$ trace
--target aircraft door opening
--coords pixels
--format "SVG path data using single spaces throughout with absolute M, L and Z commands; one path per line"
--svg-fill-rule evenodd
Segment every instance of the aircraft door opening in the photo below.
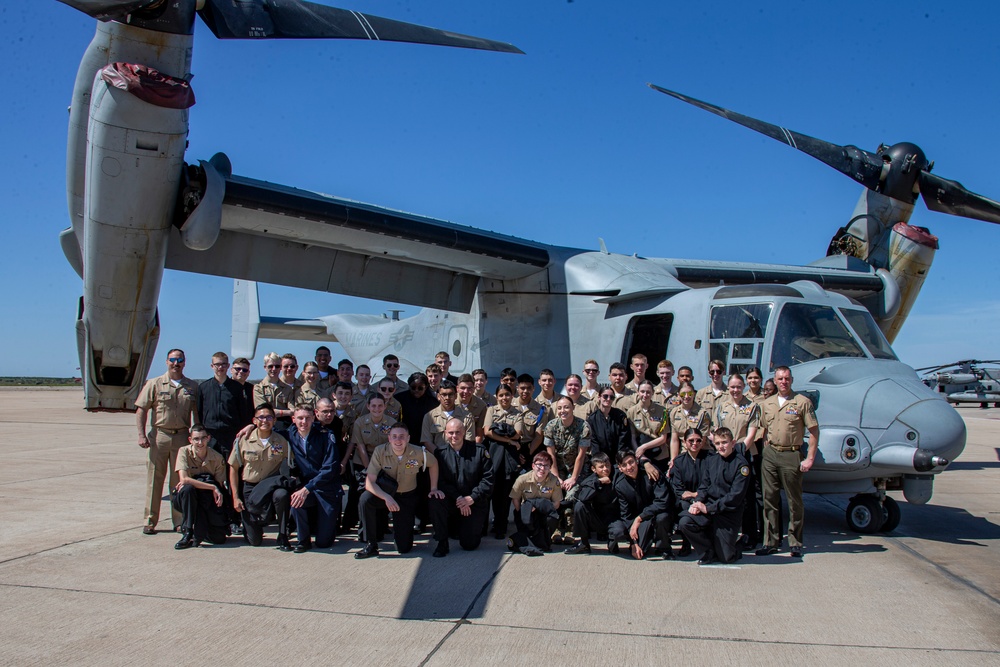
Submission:
M 623 347 L 622 363 L 629 364 L 632 356 L 638 353 L 642 353 L 646 356 L 650 366 L 654 368 L 659 361 L 665 359 L 673 320 L 673 314 L 656 314 L 636 317 L 630 321 Z

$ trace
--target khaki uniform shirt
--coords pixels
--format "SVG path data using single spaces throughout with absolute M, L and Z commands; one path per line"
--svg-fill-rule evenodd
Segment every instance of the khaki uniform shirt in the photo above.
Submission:
M 475 396 L 484 402 L 488 406 L 486 407 L 491 407 L 497 404 L 497 400 L 494 394 L 484 391 L 482 396 Z
M 626 415 L 632 427 L 633 434 L 641 445 L 664 434 L 671 434 L 669 419 L 663 406 L 653 402 L 647 411 L 638 403 L 627 411 Z
M 553 418 L 553 411 L 549 408 L 543 406 L 533 399 L 527 406 L 520 405 L 518 398 L 513 398 L 511 405 L 521 413 L 522 419 L 522 434 L 521 439 L 522 443 L 529 443 L 534 440 L 537 429 L 542 428 Z
M 341 411 L 336 405 L 334 406 L 335 414 L 341 419 L 344 429 L 344 436 L 345 440 L 349 439 L 353 433 L 353 426 L 358 417 L 357 413 L 349 403 L 347 408 Z
M 315 410 L 316 403 L 321 397 L 320 389 L 309 387 L 303 384 L 295 392 L 293 399 L 293 405 L 296 407 L 306 407 L 311 410 Z
M 664 406 L 670 408 L 680 405 L 680 397 L 678 396 L 679 388 L 676 384 L 672 384 L 664 389 L 664 385 L 661 383 L 656 385 L 654 389 L 653 402 Z
M 720 394 L 715 395 L 711 384 L 697 391 L 695 398 L 695 403 L 699 405 L 713 415 L 717 403 L 729 394 L 724 388 Z
M 594 412 L 599 409 L 599 401 L 586 398 L 582 393 L 579 398 L 575 401 L 573 410 L 574 416 L 585 420 Z
M 379 393 L 374 385 L 370 384 L 368 388 L 364 394 L 361 393 L 358 386 L 354 384 L 352 397 L 350 402 L 352 406 L 358 414 L 363 414 L 366 410 L 368 397 L 374 393 Z
M 379 472 L 383 471 L 397 481 L 398 486 L 397 493 L 404 493 L 414 491 L 417 487 L 417 473 L 425 468 L 430 469 L 435 469 L 439 466 L 436 457 L 419 446 L 408 443 L 401 456 L 397 457 L 389 444 L 382 445 L 376 448 L 372 455 L 367 473 L 370 477 L 377 477 Z
M 751 400 L 758 405 L 762 403 L 766 398 L 766 397 L 762 389 L 758 394 L 752 395 L 748 390 L 745 394 L 746 397 Z
M 738 406 L 734 404 L 731 396 L 728 395 L 718 401 L 714 415 L 713 422 L 716 428 L 723 427 L 729 428 L 732 432 L 735 440 L 740 441 L 744 440 L 750 427 L 760 428 L 760 408 L 758 404 L 744 396 Z
M 225 485 L 226 481 L 226 465 L 222 455 L 208 447 L 204 462 L 195 454 L 195 446 L 191 444 L 181 448 L 178 452 L 175 468 L 179 471 L 185 471 L 190 479 L 205 473 L 211 474 L 219 484 Z
M 635 405 L 638 399 L 638 394 L 631 389 L 626 385 L 621 393 L 616 392 L 616 397 L 612 405 L 617 408 L 625 412 L 630 408 Z
M 397 376 L 395 380 L 396 388 L 394 393 L 398 393 L 409 390 L 408 384 Z
M 669 414 L 670 418 L 670 428 L 672 432 L 677 433 L 679 437 L 683 439 L 685 432 L 690 428 L 696 428 L 701 432 L 704 438 L 707 438 L 712 428 L 712 421 L 709 412 L 701 408 L 696 402 L 692 407 L 690 413 L 685 414 L 683 406 L 678 406 L 672 409 Z
M 388 435 L 391 428 L 397 421 L 385 414 L 379 424 L 374 423 L 370 415 L 363 415 L 354 422 L 352 432 L 351 443 L 359 447 L 364 447 L 369 460 L 376 447 L 388 443 Z M 357 463 L 361 463 L 360 455 L 355 452 L 353 460 Z
M 281 382 L 272 382 L 269 376 L 265 376 L 263 380 L 254 385 L 253 394 L 254 403 L 253 408 L 265 403 L 270 404 L 275 410 L 287 410 L 293 404 L 294 394 L 294 389 L 288 385 Z
M 516 478 L 510 493 L 510 498 L 522 501 L 543 498 L 548 499 L 554 503 L 561 502 L 564 494 L 556 477 L 550 473 L 540 484 L 536 479 L 534 471 L 530 471 Z
M 761 403 L 762 424 L 767 428 L 767 439 L 769 444 L 778 447 L 786 448 L 790 447 L 797 448 L 801 447 L 805 439 L 807 429 L 818 426 L 813 405 L 810 399 L 804 395 L 793 392 L 792 396 L 780 407 L 777 393 Z
M 489 407 L 485 401 L 473 394 L 468 404 L 461 406 L 473 415 L 475 424 L 477 428 L 483 428 L 485 423 L 486 412 Z
M 243 465 L 243 480 L 248 483 L 255 484 L 277 472 L 282 462 L 288 458 L 291 466 L 290 447 L 284 437 L 272 431 L 267 444 L 262 443 L 258 429 L 246 437 L 238 439 L 229 458 L 229 464 L 235 468 Z
M 559 398 L 560 398 L 560 394 L 554 392 L 552 398 L 550 399 L 545 398 L 540 392 L 535 398 L 534 401 L 538 402 L 539 404 L 544 406 L 548 410 L 554 410 L 553 402 Z
M 422 423 L 421 436 L 420 442 L 433 444 L 433 449 L 449 446 L 444 437 L 444 432 L 447 421 L 453 418 L 461 419 L 465 426 L 465 439 L 474 441 L 476 436 L 476 424 L 473 415 L 457 403 L 450 416 L 439 406 L 425 415 Z
M 150 414 L 151 427 L 162 430 L 179 431 L 188 428 L 192 423 L 192 419 L 197 413 L 198 387 L 197 383 L 185 377 L 179 380 L 179 385 L 175 386 L 167 373 L 145 383 L 136 401 L 136 406 L 148 410 Z
M 521 412 L 512 405 L 510 409 L 506 411 L 499 405 L 489 406 L 487 410 L 484 423 L 484 428 L 489 438 L 488 434 L 493 425 L 499 423 L 507 423 L 513 426 L 517 432 L 523 431 L 523 420 Z

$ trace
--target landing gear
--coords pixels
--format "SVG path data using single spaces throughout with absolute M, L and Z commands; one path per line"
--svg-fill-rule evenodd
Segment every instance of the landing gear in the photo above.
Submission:
M 882 505 L 883 511 L 883 520 L 881 528 L 881 532 L 890 532 L 897 528 L 901 518 L 901 511 L 897 502 L 891 497 L 886 496 L 883 501 Z
M 846 520 L 851 530 L 861 533 L 870 534 L 878 532 L 882 526 L 885 517 L 882 504 L 876 495 L 858 495 L 851 499 L 846 512 Z
M 848 525 L 852 531 L 867 534 L 882 532 L 889 532 L 898 527 L 901 517 L 901 511 L 897 502 L 891 497 L 885 496 L 881 499 L 875 494 L 862 494 L 852 498 L 847 508 L 846 517 Z

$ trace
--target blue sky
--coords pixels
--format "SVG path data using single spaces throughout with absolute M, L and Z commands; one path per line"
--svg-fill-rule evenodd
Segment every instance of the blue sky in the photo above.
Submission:
M 823 255 L 832 234 L 849 219 L 861 187 L 793 149 L 647 89 L 647 81 L 813 136 L 874 151 L 880 142 L 913 141 L 936 163 L 935 172 L 993 199 L 1000 199 L 1000 131 L 997 124 L 1000 8 L 985 2 L 692 3 L 529 0 L 388 2 L 358 0 L 341 6 L 391 18 L 512 42 L 528 54 L 519 56 L 425 46 L 343 41 L 217 41 L 200 22 L 196 32 L 189 163 L 226 151 L 237 174 L 333 194 L 541 241 L 596 249 L 601 236 L 611 251 L 657 256 L 804 264 Z M 66 111 L 79 58 L 93 35 L 93 20 L 53 0 L 35 0 L 0 6 L 2 80 L 7 105 L 2 125 L 5 258 L 0 266 L 6 309 L 0 340 L 8 351 L 0 375 L 74 375 L 78 366 L 74 322 L 81 284 L 60 251 L 57 234 L 68 225 L 65 190 Z M 911 221 L 940 236 L 941 251 L 895 348 L 903 360 L 918 367 L 968 357 L 1000 357 L 995 333 L 1000 324 L 996 252 L 1000 227 L 932 213 L 919 204 Z M 160 296 L 161 342 L 153 368 L 158 372 L 168 345 L 188 350 L 190 376 L 207 375 L 210 353 L 229 349 L 232 281 L 167 271 Z M 339 312 L 382 313 L 393 305 L 262 285 L 262 314 L 307 317 Z M 312 345 L 262 341 L 257 358 L 271 349 L 312 358 Z

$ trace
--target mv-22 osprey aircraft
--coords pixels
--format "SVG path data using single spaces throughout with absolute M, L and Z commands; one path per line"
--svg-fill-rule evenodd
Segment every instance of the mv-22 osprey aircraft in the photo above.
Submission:
M 88 410 L 129 410 L 149 369 L 158 334 L 156 302 L 164 268 L 266 282 L 425 307 L 417 316 L 397 321 L 370 316 L 333 316 L 307 322 L 258 317 L 254 293 L 237 291 L 235 347 L 253 352 L 258 335 L 339 341 L 355 360 L 378 360 L 389 351 L 418 368 L 440 348 L 451 352 L 454 372 L 482 367 L 495 374 L 503 364 L 529 370 L 549 366 L 560 376 L 581 368 L 586 358 L 624 361 L 637 352 L 704 369 L 711 358 L 724 359 L 731 371 L 792 365 L 796 387 L 815 401 L 821 434 L 817 462 L 804 481 L 809 492 L 854 493 L 846 514 L 850 527 L 865 532 L 894 529 L 901 512 L 886 490 L 901 489 L 909 503 L 928 502 L 935 477 L 965 448 L 965 426 L 954 409 L 919 382 L 913 370 L 898 361 L 890 346 L 918 294 L 937 247 L 935 236 L 907 222 L 919 195 L 931 210 L 1000 223 L 1000 206 L 934 174 L 921 149 L 909 143 L 881 146 L 875 153 L 821 141 L 659 88 L 654 88 L 784 142 L 836 168 L 866 187 L 849 222 L 834 235 L 826 257 L 804 266 L 650 258 L 547 245 L 234 175 L 223 153 L 193 166 L 183 162 L 191 93 L 188 85 L 195 11 L 219 38 L 344 37 L 420 42 L 515 52 L 516 47 L 293 0 L 60 0 L 103 21 L 80 66 L 71 107 L 67 182 L 72 227 L 61 234 L 65 256 L 85 281 L 77 328 Z

